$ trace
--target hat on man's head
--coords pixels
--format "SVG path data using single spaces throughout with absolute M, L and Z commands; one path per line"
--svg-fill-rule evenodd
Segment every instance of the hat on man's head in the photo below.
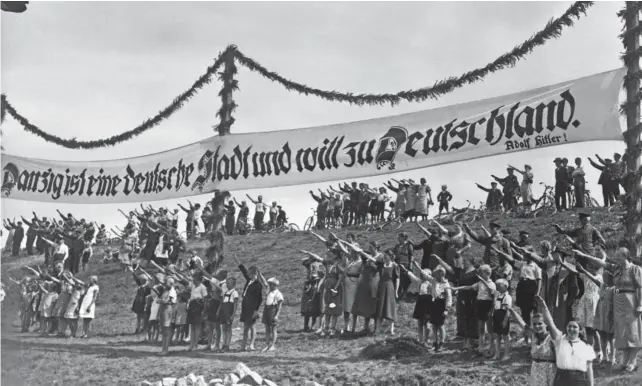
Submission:
M 554 159 L 554 163 L 561 163 L 562 161 L 562 159 L 558 157 Z
M 522 230 L 518 233 L 521 235 L 530 235 L 530 233 L 529 232 L 525 230 Z
M 493 228 L 497 228 L 497 229 L 501 228 L 501 226 L 498 222 L 494 221 L 491 221 L 489 224 L 490 227 Z
M 509 229 L 503 229 L 502 228 L 501 233 L 505 235 L 509 235 L 511 234 L 511 230 Z
M 617 153 L 614 153 L 614 158 L 621 158 L 621 154 Z
M 279 283 L 279 280 L 274 277 L 273 277 L 267 280 L 268 285 L 269 284 L 273 284 L 277 286 L 281 283 Z
M 605 160 L 604 158 L 604 163 L 607 164 L 609 164 L 613 162 L 611 159 L 607 158 Z
M 496 182 L 491 182 L 491 186 L 495 186 L 499 183 Z
M 582 212 L 578 214 L 578 215 L 580 219 L 583 218 L 590 218 L 591 216 L 591 214 L 590 213 Z

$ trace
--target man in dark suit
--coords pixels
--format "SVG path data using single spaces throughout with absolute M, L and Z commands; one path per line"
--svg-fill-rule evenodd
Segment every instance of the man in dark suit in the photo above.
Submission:
M 15 231 L 13 240 L 12 251 L 12 256 L 16 257 L 19 255 L 20 249 L 25 233 L 24 229 L 22 225 L 22 222 L 18 222 L 16 228 L 15 226 Z
M 568 174 L 568 170 L 565 166 L 564 168 L 562 160 L 563 159 L 557 158 L 554 161 L 556 167 L 555 172 L 555 203 L 558 211 L 567 210 L 567 199 L 568 183 L 570 179 Z
M 262 293 L 262 285 L 258 270 L 256 266 L 251 266 L 247 268 L 241 263 L 235 255 L 233 255 L 246 281 L 243 291 L 241 294 L 242 298 L 241 303 L 241 312 L 240 321 L 244 323 L 244 329 L 242 345 L 243 350 L 249 349 L 251 351 L 255 349 L 254 345 L 255 337 L 255 324 L 258 319 L 258 312 L 263 300 Z M 247 345 L 248 333 L 250 336 L 249 348 Z

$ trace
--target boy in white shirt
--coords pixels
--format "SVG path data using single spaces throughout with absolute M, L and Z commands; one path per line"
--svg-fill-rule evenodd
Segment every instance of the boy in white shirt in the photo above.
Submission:
M 493 302 L 496 289 L 496 285 L 491 279 L 492 271 L 490 265 L 482 265 L 479 270 L 480 274 L 478 277 L 480 281 L 470 286 L 464 286 L 451 288 L 454 291 L 465 290 L 473 290 L 477 292 L 477 296 L 475 304 L 475 315 L 478 321 L 479 342 L 478 353 L 483 354 L 485 343 L 485 336 L 487 331 L 491 331 L 491 320 L 489 316 L 493 309 Z
M 495 282 L 497 290 L 494 297 L 493 327 L 493 337 L 495 342 L 493 360 L 498 360 L 500 357 L 500 351 L 502 340 L 504 341 L 504 353 L 503 360 L 509 359 L 510 341 L 509 332 L 510 328 L 509 315 L 508 309 L 512 307 L 512 298 L 508 291 L 509 284 L 507 280 L 503 279 L 499 279 Z
M 277 322 L 282 308 L 282 304 L 284 300 L 282 293 L 278 289 L 279 281 L 274 277 L 266 280 L 270 290 L 267 297 L 263 313 L 263 318 L 262 320 L 266 328 L 266 335 L 267 345 L 261 352 L 271 351 L 275 351 L 275 345 L 277 337 Z

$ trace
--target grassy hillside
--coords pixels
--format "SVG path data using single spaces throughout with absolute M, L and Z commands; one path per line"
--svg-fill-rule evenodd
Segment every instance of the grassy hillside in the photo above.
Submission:
M 18 294 L 14 285 L 2 305 L 2 382 L 8 385 L 87 385 L 136 384 L 142 380 L 158 380 L 165 376 L 183 376 L 191 372 L 204 375 L 206 379 L 214 378 L 232 369 L 237 362 L 243 362 L 262 375 L 281 384 L 300 385 L 305 380 L 313 380 L 328 385 L 516 385 L 525 383 L 530 365 L 526 347 L 514 348 L 513 359 L 508 363 L 490 362 L 460 351 L 458 343 L 450 343 L 442 353 L 388 361 L 365 360 L 358 355 L 364 347 L 387 337 L 330 340 L 303 333 L 299 299 L 304 272 L 299 249 L 323 252 L 323 247 L 313 236 L 301 233 L 226 238 L 226 254 L 236 253 L 244 263 L 257 265 L 267 277 L 279 277 L 285 300 L 285 307 L 280 322 L 280 334 L 276 353 L 236 352 L 224 354 L 205 352 L 187 352 L 184 346 L 174 347 L 171 357 L 157 358 L 158 347 L 140 343 L 141 337 L 132 335 L 135 325 L 135 317 L 129 310 L 135 291 L 132 275 L 122 273 L 117 265 L 102 265 L 94 261 L 89 271 L 80 278 L 93 274 L 99 275 L 100 294 L 94 326 L 96 336 L 87 340 L 51 338 L 41 338 L 32 333 L 20 334 L 17 327 Z M 529 230 L 534 244 L 545 238 L 551 238 L 553 222 L 568 228 L 577 222 L 576 214 L 572 212 L 551 218 L 506 220 L 503 225 L 516 232 L 523 229 Z M 592 219 L 612 246 L 622 235 L 623 229 L 616 217 L 598 209 Z M 642 385 L 641 374 L 626 377 L 613 373 L 604 365 L 597 366 L 598 385 Z M 405 303 L 400 305 L 397 336 L 416 337 L 415 322 L 411 317 L 413 304 Z M 3 257 L 2 268 L 3 283 L 8 283 L 7 276 L 21 277 L 20 264 L 38 264 L 38 259 L 22 257 L 16 260 Z M 395 233 L 370 232 L 367 236 L 380 242 L 384 247 L 394 245 Z M 421 234 L 416 226 L 407 223 L 403 228 L 416 240 L 421 240 Z M 264 328 L 258 325 L 258 347 L 263 348 Z M 224 266 L 242 277 L 229 258 Z M 455 335 L 452 321 L 447 325 L 449 338 Z M 481 254 L 481 249 L 476 244 L 470 253 Z M 238 350 L 238 332 L 231 347 Z M 193 244 L 192 248 L 205 248 L 204 244 Z M 353 230 L 358 235 L 366 235 L 363 231 Z

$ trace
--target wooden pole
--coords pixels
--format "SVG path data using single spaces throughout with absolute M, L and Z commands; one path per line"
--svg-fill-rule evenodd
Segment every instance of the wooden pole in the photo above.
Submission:
M 222 106 L 219 112 L 220 118 L 220 122 L 218 126 L 218 134 L 221 136 L 230 134 L 230 130 L 234 120 L 232 116 L 232 112 L 236 106 L 233 99 L 233 92 L 237 87 L 237 82 L 234 78 L 237 71 L 235 63 L 235 56 L 236 46 L 230 45 L 227 49 L 225 55 L 225 67 L 220 77 L 223 82 L 223 87 L 220 94 L 222 102 Z
M 626 223 L 626 239 L 631 255 L 639 258 L 641 251 L 639 238 L 642 233 L 642 217 L 641 154 L 642 146 L 640 120 L 640 65 L 639 56 L 635 54 L 640 47 L 640 31 L 626 34 L 623 41 L 626 53 L 632 55 L 625 62 L 627 69 L 626 84 L 627 102 L 626 106 L 627 130 L 626 140 L 627 144 L 626 159 L 628 170 L 635 172 L 629 182 L 628 193 Z M 625 21 L 626 25 L 626 31 L 637 29 L 639 25 L 639 10 L 636 2 L 627 1 Z

